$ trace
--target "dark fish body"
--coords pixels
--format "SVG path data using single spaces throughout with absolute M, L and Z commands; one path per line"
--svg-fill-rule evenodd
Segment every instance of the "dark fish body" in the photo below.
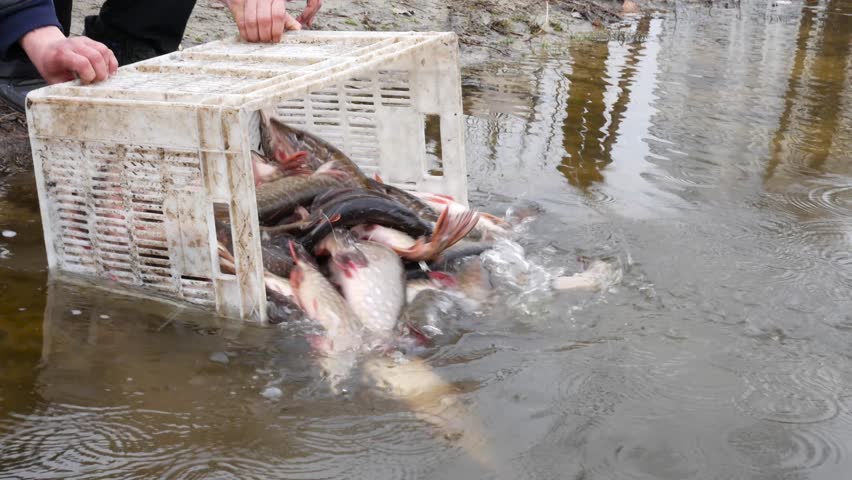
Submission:
M 432 227 L 420 218 L 412 211 L 393 200 L 374 196 L 357 196 L 330 203 L 321 210 L 312 213 L 311 228 L 299 241 L 309 252 L 335 228 L 343 228 L 361 224 L 375 224 L 389 227 L 403 232 L 416 238 L 432 234 Z
M 381 192 L 393 198 L 419 215 L 422 219 L 432 222 L 438 221 L 439 213 L 435 209 L 419 198 L 400 188 L 371 179 L 367 179 L 367 185 L 371 190 Z
M 418 293 L 415 297 L 404 309 L 397 325 L 397 332 L 401 335 L 412 338 L 421 346 L 427 345 L 432 346 L 449 344 L 459 339 L 461 333 L 455 325 L 462 315 L 464 311 L 455 296 L 436 289 L 427 289 Z
M 270 121 L 270 117 L 265 111 L 260 111 L 260 136 L 262 153 L 263 153 L 265 157 L 270 159 L 275 158 L 275 150 L 273 142 Z
M 261 222 L 265 224 L 272 224 L 292 213 L 298 206 L 310 203 L 316 196 L 326 191 L 341 186 L 340 180 L 330 175 L 315 174 L 307 176 L 295 176 L 285 177 L 269 183 L 262 184 L 256 188 L 256 193 L 258 213 Z
M 263 239 L 261 243 L 262 258 L 264 267 L 269 272 L 282 277 L 288 277 L 295 264 L 289 249 L 280 247 L 271 242 Z
M 406 278 L 410 280 L 428 278 L 428 271 L 437 271 L 453 273 L 458 271 L 464 264 L 465 259 L 478 256 L 495 247 L 492 242 L 463 241 L 446 250 L 435 260 L 428 263 L 425 271 L 420 264 L 415 262 L 410 262 L 406 264 Z
M 391 201 L 395 201 L 393 198 L 381 192 L 363 189 L 357 187 L 345 186 L 341 188 L 331 189 L 316 197 L 311 205 L 311 211 L 328 208 L 334 204 L 357 197 L 376 198 L 382 198 Z
M 470 241 L 466 242 L 462 241 L 442 252 L 440 256 L 435 260 L 429 263 L 429 268 L 433 270 L 452 271 L 454 265 L 460 260 L 473 256 L 478 256 L 494 247 L 493 242 L 474 242 Z
M 277 324 L 289 321 L 303 316 L 303 312 L 291 298 L 274 291 L 267 291 L 267 321 L 271 324 Z

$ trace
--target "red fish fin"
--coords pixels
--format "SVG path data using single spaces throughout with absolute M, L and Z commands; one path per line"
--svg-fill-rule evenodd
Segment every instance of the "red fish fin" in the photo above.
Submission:
M 434 259 L 442 252 L 464 238 L 475 226 L 479 218 L 477 212 L 467 211 L 459 215 L 448 215 L 449 207 L 443 211 L 436 224 L 431 238 L 427 244 L 420 238 L 410 249 L 397 250 L 398 254 L 404 258 L 418 261 Z
M 298 292 L 300 286 L 304 278 L 304 273 L 301 268 L 297 267 L 292 269 L 289 277 L 292 288 L 294 292 Z M 298 298 L 298 295 L 295 296 Z
M 374 179 L 379 183 L 383 184 L 385 183 L 378 173 L 375 173 L 374 175 Z
M 312 171 L 305 166 L 308 159 L 308 152 L 304 151 L 298 151 L 291 155 L 287 155 L 285 151 L 281 149 L 276 149 L 275 156 L 281 170 L 290 173 L 301 172 L 306 171 L 310 172 Z

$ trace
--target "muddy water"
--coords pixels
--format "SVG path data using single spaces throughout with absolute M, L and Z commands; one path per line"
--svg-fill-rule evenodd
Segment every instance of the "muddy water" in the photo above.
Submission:
M 312 361 L 301 325 L 270 329 L 244 328 L 177 308 L 105 296 L 92 290 L 47 281 L 31 175 L 7 176 L 0 184 L 0 228 L 17 234 L 0 237 L 0 475 L 4 478 L 721 478 L 845 479 L 852 465 L 852 77 L 852 9 L 847 1 L 742 2 L 741 8 L 678 7 L 676 12 L 638 22 L 629 41 L 576 42 L 560 52 L 466 71 L 467 147 L 474 203 L 498 213 L 519 197 L 540 202 L 546 213 L 529 225 L 520 242 L 546 272 L 574 273 L 583 258 L 602 258 L 621 268 L 622 281 L 603 292 L 553 294 L 522 290 L 481 315 L 463 320 L 460 340 L 425 354 L 437 374 L 458 387 L 455 397 L 481 425 L 482 449 L 491 451 L 491 467 L 481 467 L 459 444 L 441 437 L 407 405 L 390 398 L 369 382 L 354 382 L 343 399 L 328 394 Z

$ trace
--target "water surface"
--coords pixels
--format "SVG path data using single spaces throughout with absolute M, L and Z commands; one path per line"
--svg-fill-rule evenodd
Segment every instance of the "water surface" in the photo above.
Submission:
M 525 293 L 466 321 L 462 339 L 426 355 L 437 373 L 458 387 L 456 397 L 481 424 L 487 447 L 497 459 L 491 470 L 476 464 L 461 447 L 441 437 L 406 406 L 364 380 L 341 399 L 325 392 L 299 325 L 262 329 L 237 325 L 176 307 L 109 297 L 91 289 L 48 281 L 31 174 L 0 179 L 0 229 L 17 233 L 0 241 L 0 478 L 459 478 L 838 479 L 852 469 L 852 190 L 852 5 L 842 0 L 777 2 L 753 0 L 732 8 L 680 5 L 669 13 L 636 21 L 627 40 L 575 42 L 558 51 L 474 68 L 464 72 L 467 148 L 473 203 L 498 214 L 519 197 L 539 202 L 547 211 L 520 238 L 529 256 L 549 272 L 580 270 L 579 258 L 603 258 L 622 268 L 622 281 L 602 293 Z M 270 386 L 282 390 L 278 399 L 261 395 Z

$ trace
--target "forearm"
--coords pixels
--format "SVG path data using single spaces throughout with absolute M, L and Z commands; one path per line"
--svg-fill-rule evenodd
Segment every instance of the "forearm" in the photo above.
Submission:
M 10 47 L 24 38 L 27 34 L 43 27 L 56 27 L 56 32 L 62 35 L 52 0 L 0 0 L 0 59 L 5 58 Z M 43 32 L 32 39 L 47 39 Z M 31 55 L 26 46 L 22 45 L 29 55 Z M 56 35 L 50 34 L 50 40 Z

